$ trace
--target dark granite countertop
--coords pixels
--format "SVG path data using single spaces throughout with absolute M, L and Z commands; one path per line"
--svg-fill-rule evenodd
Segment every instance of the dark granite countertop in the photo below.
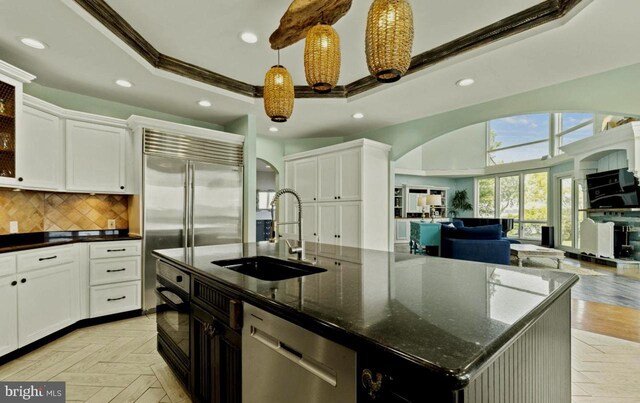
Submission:
M 546 269 L 530 269 L 396 253 L 356 249 L 343 250 L 343 254 L 323 255 L 308 254 L 307 259 L 315 259 L 326 272 L 278 282 L 263 281 L 214 265 L 211 261 L 261 255 L 287 258 L 286 245 L 263 242 L 153 251 L 154 255 L 179 265 L 192 272 L 233 289 L 253 304 L 259 303 L 285 316 L 303 317 L 320 324 L 323 328 L 345 333 L 354 339 L 378 346 L 438 375 L 455 387 L 464 387 L 474 372 L 524 329 L 538 318 L 546 308 L 567 291 L 578 279 L 577 275 Z
M 127 230 L 92 230 L 90 231 L 44 232 L 4 235 L 0 236 L 0 254 L 5 253 L 67 244 L 81 242 L 119 241 L 128 240 L 138 240 L 142 237 L 134 235 L 129 235 Z

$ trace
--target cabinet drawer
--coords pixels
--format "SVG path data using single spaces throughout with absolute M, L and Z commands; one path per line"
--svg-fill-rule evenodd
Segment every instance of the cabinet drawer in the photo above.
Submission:
M 139 309 L 141 309 L 141 281 L 134 281 L 132 282 L 95 286 L 90 287 L 90 317 L 96 317 Z
M 90 246 L 90 259 L 111 258 L 130 256 L 141 256 L 141 241 L 121 241 L 119 242 L 104 242 L 92 243 Z
M 32 270 L 57 266 L 75 261 L 76 259 L 76 250 L 74 245 L 68 245 L 70 246 L 44 248 L 26 252 L 22 252 L 17 255 L 17 268 L 20 273 Z
M 90 285 L 95 285 L 115 283 L 129 281 L 140 280 L 140 257 L 134 256 L 134 257 L 103 259 L 95 259 L 90 262 Z
M 13 274 L 16 272 L 16 256 L 13 254 L 5 254 L 0 256 L 0 277 L 3 276 Z

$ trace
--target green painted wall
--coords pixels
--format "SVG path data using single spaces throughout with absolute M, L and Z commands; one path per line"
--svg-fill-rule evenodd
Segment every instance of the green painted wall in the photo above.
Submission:
M 102 99 L 43 86 L 36 83 L 33 83 L 24 85 L 24 92 L 28 94 L 63 108 L 78 111 L 127 120 L 131 115 L 135 115 L 189 125 L 216 130 L 224 130 L 222 126 L 215 124 L 164 113 L 151 110 L 135 106 Z
M 243 204 L 243 226 L 244 242 L 256 242 L 256 202 L 257 190 L 256 131 L 256 120 L 254 115 L 247 115 L 232 122 L 226 125 L 224 131 L 245 136 L 244 151 L 244 181 Z
M 256 139 L 256 152 L 257 158 L 259 158 L 270 163 L 272 167 L 277 170 L 276 183 L 278 189 L 284 187 L 284 145 L 282 141 L 264 136 L 258 135 Z
M 323 147 L 332 145 L 339 144 L 348 140 L 343 137 L 325 137 L 321 138 L 313 138 L 291 139 L 282 140 L 284 145 L 284 155 L 289 155 L 297 153 L 311 150 Z
M 508 97 L 503 98 L 412 121 L 346 137 L 344 141 L 362 138 L 367 138 L 392 145 L 391 159 L 396 160 L 408 152 L 434 138 L 463 127 L 493 119 L 527 113 L 554 111 L 571 111 L 602 112 L 627 115 L 640 115 L 640 63 L 629 66 Z

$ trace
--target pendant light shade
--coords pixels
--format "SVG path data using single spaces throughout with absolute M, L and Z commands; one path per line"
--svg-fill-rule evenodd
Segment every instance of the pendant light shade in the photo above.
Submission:
M 411 60 L 411 53 L 414 34 L 412 7 L 406 0 L 374 0 L 369 10 L 367 22 L 365 47 L 368 67 L 370 72 L 379 82 L 388 83 L 398 81 L 408 70 Z
M 322 24 L 318 24 L 309 29 L 306 36 L 304 55 L 304 59 L 305 73 L 307 82 L 315 92 L 323 94 L 330 92 L 337 83 L 339 78 L 341 61 L 340 48 L 340 40 L 338 35 L 334 28 L 329 25 Z
M 266 73 L 264 85 L 264 105 L 266 114 L 270 117 L 273 122 L 286 122 L 290 117 L 293 111 L 294 101 L 295 95 L 293 82 L 291 76 L 286 68 L 278 64 L 274 66 Z

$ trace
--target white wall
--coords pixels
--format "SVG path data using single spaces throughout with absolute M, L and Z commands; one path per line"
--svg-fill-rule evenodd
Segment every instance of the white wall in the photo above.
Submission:
M 486 166 L 486 123 L 482 123 L 463 128 L 452 132 L 443 136 L 438 137 L 426 143 L 422 147 L 422 170 L 453 170 L 483 168 Z
M 485 168 L 486 164 L 486 123 L 481 123 L 462 128 L 436 138 L 409 152 L 396 161 L 396 168 L 427 171 L 458 170 L 463 170 Z

